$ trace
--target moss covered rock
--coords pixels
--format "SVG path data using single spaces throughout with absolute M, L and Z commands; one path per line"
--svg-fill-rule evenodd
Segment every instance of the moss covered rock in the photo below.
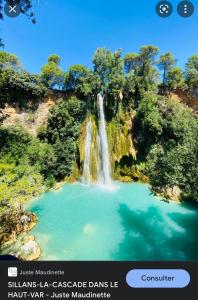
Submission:
M 116 168 L 118 165 L 122 168 L 126 165 L 131 165 L 132 161 L 136 159 L 136 152 L 135 148 L 133 144 L 132 133 L 132 116 L 129 114 L 125 114 L 120 118 L 116 118 L 107 124 L 107 131 L 109 147 L 111 160 L 112 169 L 113 173 L 115 172 Z
M 91 147 L 91 155 L 90 159 L 91 161 L 91 171 L 90 169 L 92 181 L 94 182 L 96 181 L 98 177 L 99 163 L 99 157 L 98 140 L 97 142 L 98 136 L 98 130 L 97 121 L 94 115 L 91 116 L 92 128 Z M 78 175 L 82 174 L 83 169 L 83 165 L 85 157 L 85 147 L 86 133 L 86 129 L 87 123 L 89 120 L 89 118 L 86 118 L 81 127 L 80 134 L 78 142 L 79 156 L 79 167 L 80 171 Z
M 133 113 L 120 113 L 117 117 L 106 123 L 106 125 L 108 140 L 110 156 L 112 173 L 112 177 L 115 179 L 127 182 L 132 181 L 131 174 L 122 174 L 118 171 L 121 169 L 132 166 L 133 162 L 136 158 L 136 152 L 135 148 L 133 144 L 132 133 L 132 127 Z M 98 136 L 98 121 L 95 115 L 91 115 L 85 119 L 81 126 L 78 144 L 79 158 L 79 162 L 75 167 L 71 176 L 79 179 L 83 171 L 83 166 L 85 155 L 86 128 L 90 117 L 92 123 L 91 154 L 91 164 L 91 177 L 93 182 L 97 181 L 99 170 L 99 166 L 100 162 L 99 159 Z

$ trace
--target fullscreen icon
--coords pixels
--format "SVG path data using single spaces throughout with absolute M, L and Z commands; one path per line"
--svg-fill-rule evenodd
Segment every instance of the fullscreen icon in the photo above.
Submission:
M 156 9 L 156 11 L 159 16 L 163 18 L 169 17 L 172 13 L 173 12 L 173 8 L 172 4 L 168 1 L 161 1 L 157 4 Z

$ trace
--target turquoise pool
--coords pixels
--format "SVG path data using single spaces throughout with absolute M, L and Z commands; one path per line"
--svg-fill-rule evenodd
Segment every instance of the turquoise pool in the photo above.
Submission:
M 59 191 L 51 191 L 43 195 L 38 199 L 31 202 L 27 208 L 39 215 L 39 221 L 32 232 L 41 246 L 42 252 L 41 260 L 155 260 L 198 260 L 198 212 L 197 208 L 186 204 L 167 203 L 156 197 L 152 194 L 148 185 L 136 183 L 131 184 L 115 183 L 116 188 L 109 191 L 97 186 L 86 186 L 78 183 L 76 184 L 67 184 Z

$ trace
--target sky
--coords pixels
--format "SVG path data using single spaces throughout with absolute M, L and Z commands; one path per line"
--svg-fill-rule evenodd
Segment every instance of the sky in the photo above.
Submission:
M 105 47 L 113 51 L 117 49 L 122 49 L 124 55 L 129 52 L 137 52 L 142 45 L 154 45 L 160 47 L 160 54 L 169 51 L 173 53 L 178 61 L 179 66 L 184 67 L 187 60 L 192 54 L 198 53 L 198 0 L 192 0 L 195 6 L 195 12 L 193 16 L 189 18 L 183 18 L 178 15 L 176 7 L 180 0 L 168 0 L 173 4 L 174 10 L 173 14 L 167 18 L 160 18 L 156 13 L 154 9 L 159 0 L 47 0 L 35 0 L 34 10 L 36 14 L 37 23 L 34 25 L 26 16 L 22 15 L 15 18 L 10 18 L 5 16 L 4 21 L 0 21 L 0 35 L 3 39 L 5 44 L 5 51 L 16 54 L 20 59 L 23 65 L 26 70 L 34 73 L 38 73 L 50 54 L 56 53 L 62 57 L 61 65 L 64 70 L 74 64 L 83 64 L 91 67 L 92 58 L 95 51 L 98 47 Z

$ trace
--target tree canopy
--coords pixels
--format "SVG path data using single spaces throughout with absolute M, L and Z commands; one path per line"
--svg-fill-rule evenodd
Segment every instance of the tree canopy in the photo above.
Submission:
M 198 55 L 193 55 L 193 56 L 189 58 L 187 63 L 186 66 L 185 76 L 186 78 L 186 82 L 191 91 L 198 93 Z
M 163 77 L 162 81 L 164 86 L 167 82 L 167 74 L 176 63 L 176 61 L 172 53 L 168 52 L 160 56 L 160 58 L 158 62 L 157 63 L 159 67 L 160 71 L 161 69 L 163 73 Z
M 59 66 L 61 59 L 58 55 L 54 54 L 51 54 L 48 59 L 48 63 L 43 66 L 41 70 L 41 77 L 43 82 L 47 87 L 52 88 L 57 88 L 62 89 L 64 84 L 64 73 Z

